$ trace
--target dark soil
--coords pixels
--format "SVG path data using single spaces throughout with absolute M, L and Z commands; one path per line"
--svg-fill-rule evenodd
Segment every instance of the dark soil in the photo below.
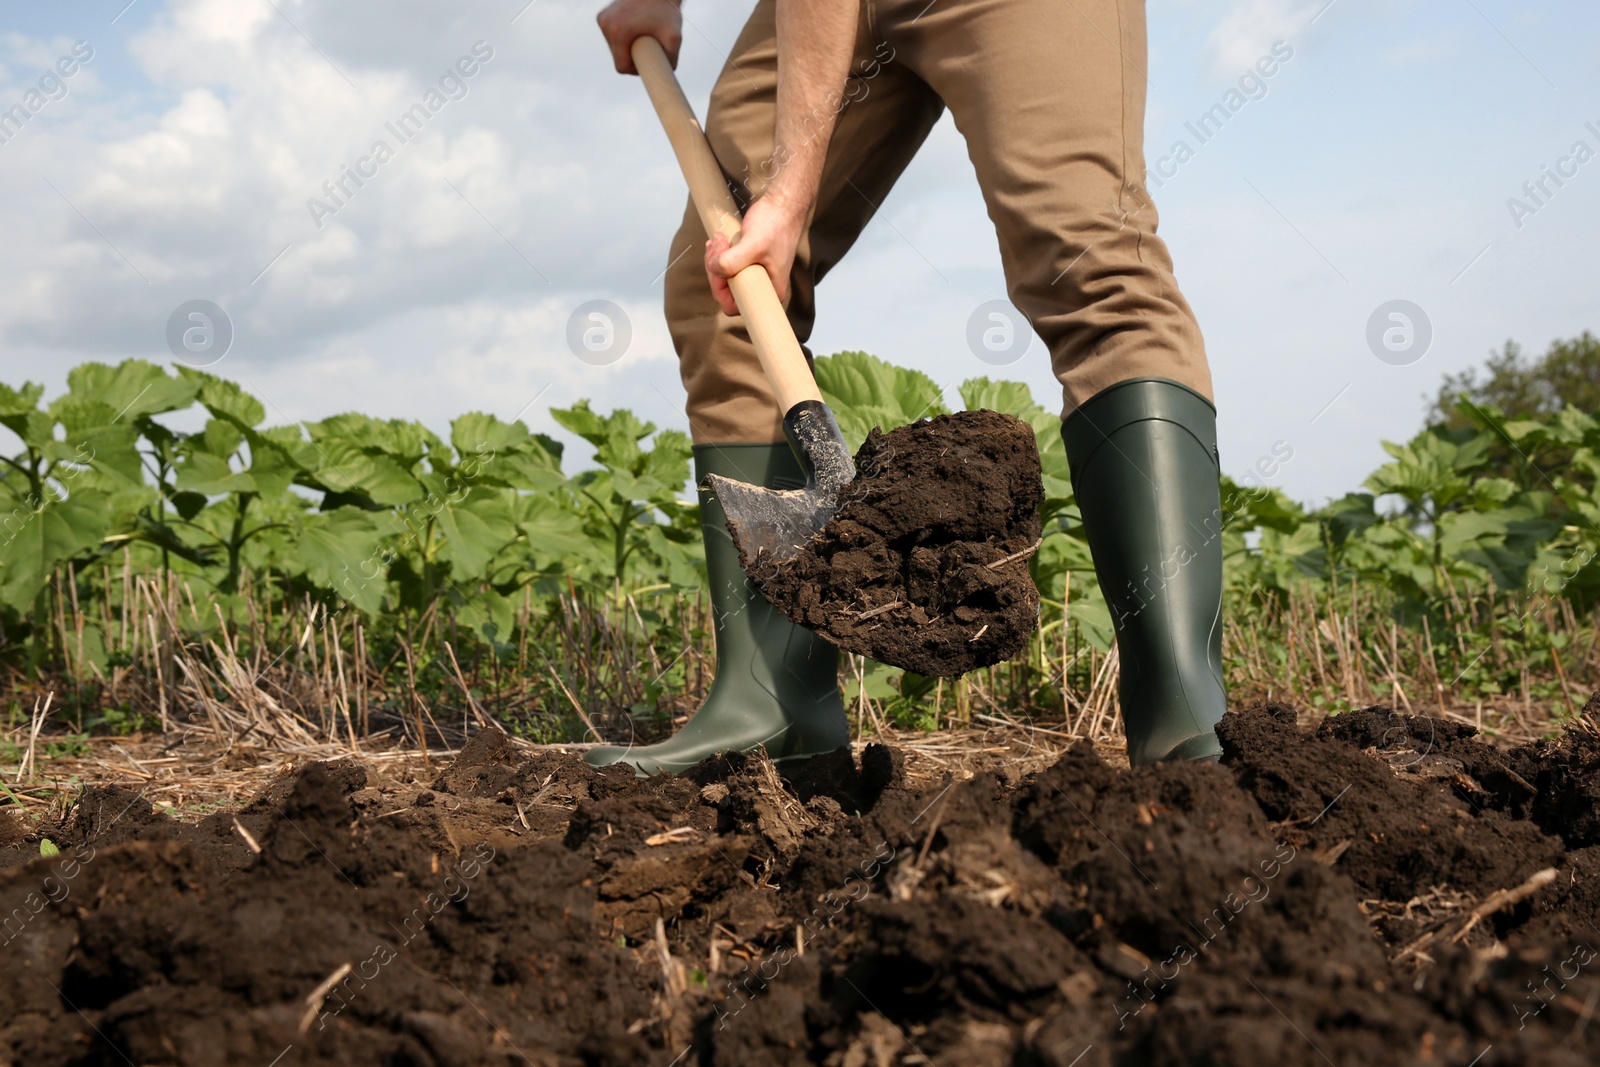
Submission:
M 1013 416 L 982 410 L 941 416 L 883 433 L 874 429 L 856 456 L 858 476 L 844 488 L 836 515 L 793 560 L 745 559 L 746 569 L 767 598 L 791 619 L 844 649 L 928 676 L 952 677 L 1005 660 L 1021 650 L 1037 624 L 1039 602 L 1025 553 L 1040 541 L 1043 493 L 1040 463 L 1033 429 Z
M 1586 734 L 1501 752 L 1456 724 L 1368 709 L 1302 731 L 1290 709 L 1273 706 L 1228 716 L 1223 764 L 1114 769 L 1083 743 L 1035 776 L 996 771 L 911 789 L 896 751 L 871 745 L 858 766 L 842 751 L 782 780 L 769 763 L 736 756 L 711 760 L 678 777 L 637 781 L 628 768 L 592 771 L 574 756 L 520 753 L 498 734 L 482 734 L 440 775 L 381 790 L 351 761 L 305 765 L 238 810 L 180 826 L 121 788 L 90 789 L 67 817 L 0 852 L 6 957 L 0 972 L 0 1063 L 45 1067 L 123 1064 L 609 1064 L 1042 1065 L 1589 1065 L 1600 1058 L 1600 849 L 1594 803 L 1600 744 Z M 1549 866 L 1555 880 L 1457 935 L 1477 903 Z M 63 847 L 60 856 L 35 858 L 42 833 Z

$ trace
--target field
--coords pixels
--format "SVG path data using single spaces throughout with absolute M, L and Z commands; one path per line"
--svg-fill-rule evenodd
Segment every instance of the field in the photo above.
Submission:
M 716 760 L 674 780 L 588 770 L 573 754 L 522 748 L 487 730 L 440 770 L 334 760 L 285 771 L 245 805 L 190 822 L 163 817 L 129 786 L 96 786 L 44 829 L 61 851 L 0 873 L 0 894 L 51 901 L 17 913 L 0 990 L 7 1007 L 0 1058 L 41 1067 L 87 1063 L 774 1064 L 1593 1063 L 1600 1049 L 1597 1001 L 1600 745 L 1591 734 L 1497 750 L 1450 722 L 1357 711 L 1305 732 L 1282 704 L 1228 718 L 1225 765 L 1116 769 L 1083 743 L 1058 755 L 970 742 L 942 758 L 882 745 L 820 761 L 785 782 L 761 759 Z
M 1595 483 L 1600 424 L 1574 410 L 1516 418 L 1475 403 L 1398 446 L 1357 492 L 1311 510 L 1268 488 L 1274 456 L 1224 486 L 1225 654 L 1232 705 L 1222 765 L 1127 769 L 1119 741 L 1116 652 L 1068 483 L 1056 419 L 1014 382 L 967 381 L 964 403 L 1014 413 L 1034 426 L 1044 468 L 1043 541 L 1028 563 L 1041 602 L 1040 627 L 1015 659 L 956 680 L 924 677 L 848 656 L 841 668 L 856 744 L 787 778 L 759 757 L 717 760 L 670 781 L 584 767 L 584 744 L 665 736 L 697 706 L 714 674 L 685 439 L 620 412 L 554 412 L 595 453 L 569 474 L 558 442 L 479 414 L 459 418 L 447 441 L 417 425 L 345 415 L 307 426 L 266 426 L 263 405 L 225 380 L 133 362 L 75 369 L 64 397 L 0 387 L 0 420 L 22 443 L 0 473 L 0 782 L 1 1064 L 886 1064 L 1591 1064 L 1600 1050 L 1600 770 Z M 818 377 L 851 439 L 943 410 L 931 380 L 857 352 L 818 360 Z
M 0 387 L 0 422 L 21 444 L 0 462 L 0 653 L 9 726 L 25 741 L 45 695 L 54 694 L 45 729 L 81 736 L 179 729 L 292 747 L 370 739 L 449 748 L 455 723 L 494 718 L 528 740 L 555 742 L 661 734 L 697 704 L 710 677 L 707 609 L 686 438 L 620 411 L 598 414 L 583 403 L 550 414 L 593 450 L 585 466 L 565 460 L 560 442 L 483 414 L 461 415 L 445 440 L 420 424 L 348 414 L 305 425 L 267 426 L 265 405 L 234 383 L 193 370 L 134 362 L 76 367 L 67 393 L 46 402 L 40 386 Z M 1574 409 L 1514 417 L 1465 399 L 1453 423 L 1437 422 L 1403 445 L 1354 492 L 1310 510 L 1268 486 L 1294 450 L 1282 441 L 1223 486 L 1227 675 L 1238 700 L 1292 698 L 1317 711 L 1344 711 L 1380 701 L 1467 718 L 1492 732 L 1525 737 L 1573 717 L 1587 696 L 1581 681 L 1597 667 L 1599 422 Z M 1028 564 L 1041 601 L 1040 625 L 1027 650 L 1007 663 L 949 684 L 852 659 L 844 679 L 863 726 L 971 727 L 983 716 L 1065 722 L 1071 735 L 1110 733 L 1116 666 L 1110 624 L 1072 495 L 1057 419 L 1017 383 L 972 378 L 959 389 L 966 406 L 1013 413 L 1034 427 L 1043 467 L 1043 542 Z M 875 425 L 896 426 L 945 410 L 940 388 L 927 376 L 854 352 L 817 360 L 818 380 L 854 445 Z

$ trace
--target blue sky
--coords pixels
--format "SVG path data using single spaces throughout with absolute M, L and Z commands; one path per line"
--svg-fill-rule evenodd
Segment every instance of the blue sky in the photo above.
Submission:
M 195 297 L 217 301 L 235 322 L 235 346 L 212 370 L 248 383 L 280 422 L 355 409 L 444 425 L 474 408 L 554 429 L 545 409 L 588 397 L 601 407 L 630 406 L 660 425 L 684 426 L 674 360 L 659 311 L 659 275 L 682 208 L 682 183 L 637 82 L 613 74 L 587 2 L 475 0 L 445 6 L 409 0 L 152 0 L 70 3 L 11 4 L 0 37 L 0 108 L 16 103 L 78 39 L 95 54 L 0 152 L 0 380 L 60 386 L 73 363 L 134 357 L 171 361 L 163 336 L 172 309 Z M 1284 443 L 1294 454 L 1270 480 L 1304 501 L 1345 493 L 1384 458 L 1378 441 L 1409 437 L 1442 374 L 1478 363 L 1509 337 L 1533 350 L 1600 325 L 1592 245 L 1600 226 L 1600 157 L 1530 201 L 1522 189 L 1584 142 L 1600 154 L 1600 9 L 1591 3 L 1482 0 L 1152 0 L 1147 152 L 1153 164 L 1184 138 L 1195 154 L 1153 191 L 1180 279 L 1206 333 L 1216 381 L 1224 468 L 1237 476 Z M 968 316 L 1005 292 L 995 242 L 958 134 L 944 121 L 846 261 L 820 289 L 816 352 L 858 347 L 922 369 L 951 389 L 975 374 L 1024 379 L 1047 406 L 1058 402 L 1041 343 L 1004 369 L 982 364 L 965 345 Z M 305 205 L 481 39 L 494 55 L 418 136 L 319 229 Z M 730 0 L 690 0 L 682 77 L 699 107 L 747 8 Z M 621 361 L 596 367 L 573 358 L 564 337 L 574 307 L 601 298 L 626 309 L 634 339 Z M 1368 345 L 1368 319 L 1393 299 L 1420 306 L 1433 331 L 1427 354 L 1403 366 L 1379 360 Z M 1279 42 L 1293 53 L 1213 138 L 1200 145 L 1186 129 Z M 1514 220 L 1510 197 L 1535 209 Z

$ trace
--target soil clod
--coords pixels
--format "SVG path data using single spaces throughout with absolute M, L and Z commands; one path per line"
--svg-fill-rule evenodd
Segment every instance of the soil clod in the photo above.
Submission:
M 1081 741 L 1034 775 L 1003 764 L 965 777 L 913 778 L 895 749 L 843 750 L 782 774 L 762 758 L 712 758 L 680 776 L 643 779 L 587 769 L 576 755 L 527 751 L 486 735 L 422 782 L 389 780 L 348 760 L 304 765 L 237 810 L 182 824 L 118 788 L 88 789 L 71 814 L 37 827 L 0 862 L 6 965 L 0 968 L 0 1062 L 59 1067 L 117 1064 L 590 1064 L 1057 1065 L 1237 1063 L 1575 1067 L 1600 1062 L 1600 845 L 1589 844 L 1594 747 L 1584 734 L 1500 751 L 1458 724 L 1367 708 L 1306 729 L 1282 704 L 1227 716 L 1222 765 L 1172 764 L 1120 770 Z M 61 846 L 57 856 L 37 856 L 40 834 Z M 263 848 L 253 853 L 235 826 L 246 826 Z
M 858 476 L 843 489 L 835 517 L 792 559 L 778 564 L 764 556 L 742 560 L 754 583 L 787 617 L 846 650 L 928 676 L 952 677 L 999 662 L 1020 651 L 1037 624 L 1039 599 L 1026 562 L 1041 535 L 1042 475 L 1032 427 L 1009 415 L 979 409 L 941 416 L 884 433 L 873 429 L 856 457 Z

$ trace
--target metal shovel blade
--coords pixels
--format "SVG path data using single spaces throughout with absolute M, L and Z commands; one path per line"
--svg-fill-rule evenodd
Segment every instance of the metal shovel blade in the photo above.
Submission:
M 707 482 L 725 511 L 730 531 L 745 560 L 753 560 L 762 554 L 778 563 L 792 559 L 802 548 L 835 514 L 837 494 L 811 488 L 781 490 L 758 487 L 717 475 L 708 475 Z
M 842 488 L 856 476 L 854 461 L 831 412 L 822 402 L 810 400 L 797 403 L 783 418 L 785 434 L 807 477 L 806 487 L 786 490 L 759 487 L 717 475 L 708 475 L 707 483 L 724 509 L 732 537 L 747 564 L 763 554 L 777 563 L 793 559 L 836 513 Z

